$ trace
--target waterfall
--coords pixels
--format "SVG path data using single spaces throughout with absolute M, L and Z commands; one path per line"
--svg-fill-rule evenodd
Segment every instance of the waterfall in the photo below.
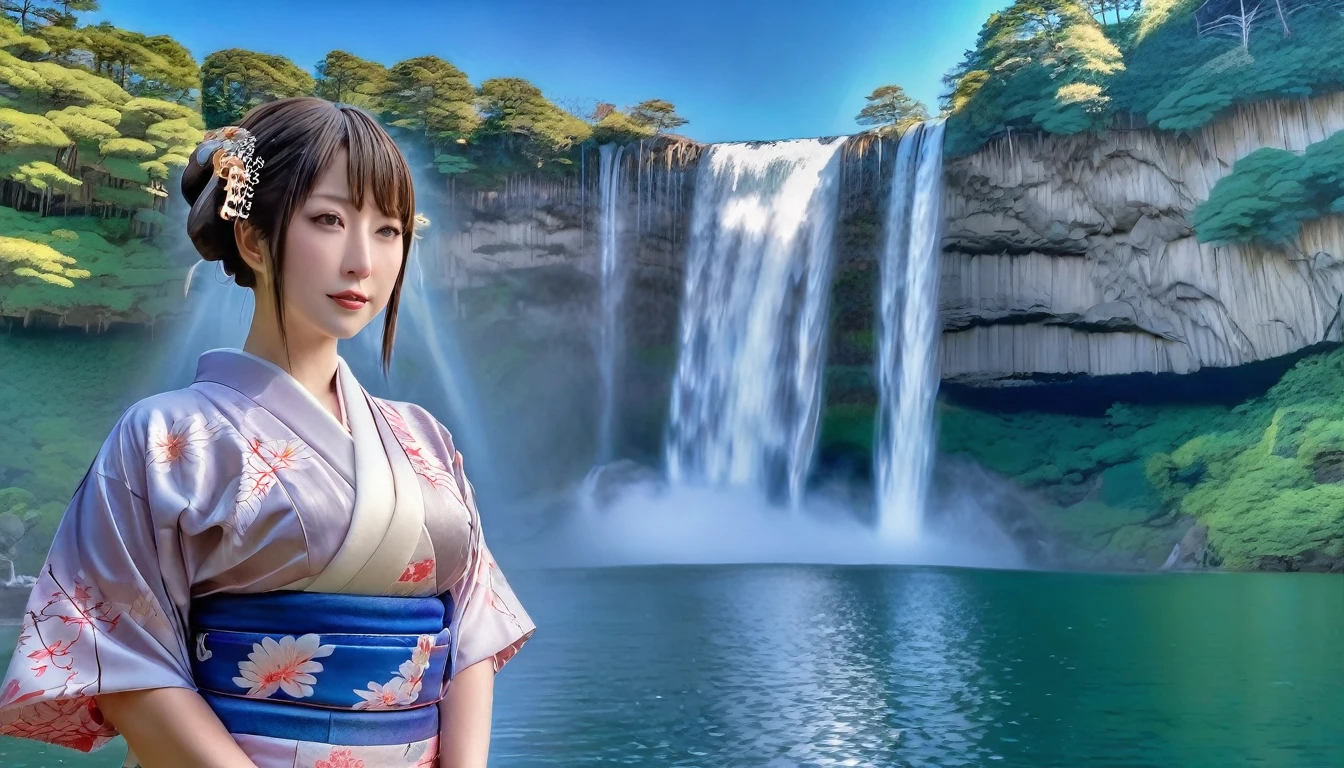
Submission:
M 694 194 L 690 240 L 687 254 L 678 369 L 673 388 L 666 456 L 669 478 L 674 482 L 755 487 L 774 500 L 798 504 L 814 450 L 820 404 L 842 139 L 712 145 L 701 158 Z
M 886 242 L 881 262 L 881 293 L 878 360 L 879 412 L 875 451 L 876 497 L 879 531 L 886 538 L 910 541 L 920 537 L 935 443 L 934 407 L 939 381 L 937 358 L 939 338 L 938 292 L 941 227 L 943 122 L 922 123 L 908 130 L 900 140 L 892 179 L 886 227 Z
M 600 237 L 602 314 L 599 330 L 599 362 L 601 390 L 601 410 L 598 443 L 598 465 L 614 459 L 615 414 L 617 409 L 616 373 L 620 344 L 619 312 L 624 292 L 624 282 L 618 248 L 620 206 L 622 202 L 623 182 L 622 163 L 625 147 L 607 144 L 600 147 Z

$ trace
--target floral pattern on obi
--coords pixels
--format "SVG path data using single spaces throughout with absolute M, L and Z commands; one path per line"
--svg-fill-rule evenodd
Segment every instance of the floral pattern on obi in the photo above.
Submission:
M 200 691 L 322 707 L 357 710 L 393 710 L 421 706 L 438 701 L 446 675 L 451 631 L 444 628 L 439 634 L 315 634 L 276 636 L 210 629 L 196 633 L 193 674 Z
M 297 639 L 291 636 L 282 637 L 278 642 L 270 637 L 263 638 L 261 642 L 253 644 L 253 650 L 247 661 L 239 662 L 239 676 L 232 680 L 240 687 L 249 689 L 245 695 L 256 698 L 268 698 L 279 689 L 295 699 L 310 697 L 317 680 L 315 675 L 323 670 L 323 664 L 312 659 L 330 656 L 335 649 L 333 645 L 322 645 L 318 634 L 306 634 Z M 204 648 L 202 635 L 199 647 Z
M 353 709 L 389 709 L 408 706 L 415 702 L 423 688 L 423 678 L 430 665 L 431 655 L 435 646 L 435 637 L 423 634 L 418 639 L 416 648 L 412 652 L 411 658 L 399 666 L 398 673 L 389 682 L 382 684 L 373 681 L 369 682 L 367 689 L 353 692 L 364 700 L 354 705 Z

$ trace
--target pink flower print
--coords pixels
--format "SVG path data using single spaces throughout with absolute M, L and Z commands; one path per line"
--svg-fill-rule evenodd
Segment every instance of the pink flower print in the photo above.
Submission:
M 63 643 L 59 641 L 53 642 L 28 654 L 27 657 L 34 661 L 34 666 L 30 668 L 34 673 L 34 677 L 40 677 L 46 672 L 49 666 L 55 666 L 60 669 L 67 670 L 71 669 L 73 662 L 70 653 L 70 649 L 76 641 L 72 639 Z
M 399 669 L 400 676 L 405 682 L 403 686 L 409 698 L 407 703 L 411 703 L 418 697 L 423 685 L 423 676 L 426 669 L 416 665 L 412 662 L 403 662 Z
M 417 647 L 413 652 L 411 662 L 417 666 L 428 667 L 430 660 L 430 656 L 435 645 L 435 640 L 434 636 L 428 635 L 420 635 L 417 642 Z
M 504 665 L 516 655 L 526 640 L 530 638 L 530 633 L 496 653 L 492 658 L 492 664 L 493 670 L 497 673 L 502 669 Z
M 55 587 L 44 604 L 26 614 L 23 632 L 14 656 L 28 659 L 30 679 L 43 678 L 41 691 L 21 693 L 17 685 L 6 688 L 0 695 L 9 705 L 55 691 L 82 698 L 87 688 L 98 683 L 101 674 L 97 633 L 114 630 L 124 607 L 103 599 L 95 587 L 83 580 L 83 573 L 75 574 L 68 589 L 49 566 L 43 582 L 34 589 L 40 592 Z
M 353 709 L 360 710 L 379 710 L 390 709 L 411 704 L 419 691 L 412 693 L 410 684 L 401 677 L 394 677 L 391 681 L 382 685 L 371 681 L 368 685 L 368 690 L 358 690 L 354 692 L 364 700 L 354 705 Z
M 457 480 L 440 459 L 420 443 L 401 414 L 390 405 L 380 400 L 375 400 L 380 410 L 388 422 L 389 426 L 412 466 L 413 470 L 437 489 L 447 488 L 451 489 Z
M 18 704 L 28 700 L 42 695 L 43 690 L 36 690 L 25 694 L 21 692 L 19 681 L 15 679 L 9 682 L 3 689 L 0 689 L 0 709 Z
M 423 688 L 423 677 L 430 664 L 430 655 L 434 647 L 435 637 L 430 635 L 421 635 L 417 640 L 417 646 L 412 652 L 411 659 L 401 664 L 398 671 L 399 675 L 383 685 L 371 681 L 367 690 L 354 690 L 363 701 L 356 703 L 353 709 L 388 709 L 413 704 Z
M 507 600 L 500 594 L 495 585 L 496 576 L 501 575 L 497 564 L 486 550 L 484 555 L 479 562 L 477 574 L 477 582 L 485 587 L 485 598 L 488 605 L 498 612 L 508 617 L 515 626 L 521 630 L 521 625 Z
M 235 538 L 240 539 L 259 513 L 263 502 L 277 482 L 279 471 L 295 468 L 298 462 L 309 457 L 307 446 L 299 440 L 276 440 L 264 441 L 258 438 L 253 438 L 248 441 L 244 456 L 244 465 L 239 488 L 235 498 L 234 519 Z
M 285 636 L 278 642 L 270 637 L 264 637 L 261 643 L 255 643 L 247 661 L 239 662 L 240 676 L 232 679 L 240 687 L 249 689 L 245 696 L 257 698 L 268 698 L 278 689 L 295 698 L 304 698 L 313 695 L 312 687 L 316 682 L 315 674 L 323 670 L 323 665 L 311 659 L 329 656 L 335 650 L 333 645 L 321 645 L 318 634 L 307 634 L 296 639 L 292 636 Z
M 179 419 L 169 428 L 158 426 L 151 428 L 148 441 L 149 464 L 156 471 L 167 472 L 180 461 L 197 462 L 204 456 L 204 446 L 213 439 L 224 425 L 222 420 L 208 421 L 200 414 L 193 414 Z
M 334 747 L 327 759 L 320 759 L 315 762 L 314 768 L 365 768 L 365 761 L 355 756 L 352 750 L 348 748 Z
M 423 560 L 409 564 L 397 581 L 401 583 L 419 583 L 430 577 L 434 573 L 435 561 L 432 557 Z
M 0 734 L 43 741 L 86 752 L 106 742 L 116 735 L 116 730 L 105 722 L 92 697 L 39 702 L 23 709 L 10 721 L 0 720 Z

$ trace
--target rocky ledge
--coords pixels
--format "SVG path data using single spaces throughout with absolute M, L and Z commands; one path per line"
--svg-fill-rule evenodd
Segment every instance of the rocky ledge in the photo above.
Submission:
M 1344 223 L 1336 217 L 1309 222 L 1291 246 L 1199 244 L 1189 223 L 1191 213 L 1239 158 L 1265 146 L 1300 151 L 1344 128 L 1344 94 L 1305 101 L 1262 103 L 1243 107 L 1204 130 L 1173 135 L 1141 130 L 1108 132 L 1102 135 L 1005 137 L 970 156 L 949 160 L 946 169 L 946 227 L 940 305 L 944 328 L 942 366 L 945 379 L 975 386 L 1066 374 L 1187 373 L 1210 367 L 1230 367 L 1281 356 L 1341 337 L 1340 309 L 1344 288 Z

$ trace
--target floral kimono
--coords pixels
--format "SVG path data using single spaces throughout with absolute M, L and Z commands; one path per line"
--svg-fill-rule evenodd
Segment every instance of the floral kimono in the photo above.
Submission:
M 192 386 L 145 399 L 128 410 L 111 433 L 69 505 L 27 606 L 18 645 L 0 690 L 0 734 L 30 738 L 90 752 L 117 735 L 98 707 L 97 694 L 176 686 L 199 691 L 258 768 L 373 768 L 434 765 L 438 749 L 439 704 L 454 673 L 487 659 L 499 671 L 536 629 L 506 582 L 482 538 L 474 494 L 448 432 L 420 407 L 371 397 L 340 360 L 336 380 L 342 418 L 338 420 L 289 374 L 264 359 L 236 350 L 213 350 L 201 356 Z

